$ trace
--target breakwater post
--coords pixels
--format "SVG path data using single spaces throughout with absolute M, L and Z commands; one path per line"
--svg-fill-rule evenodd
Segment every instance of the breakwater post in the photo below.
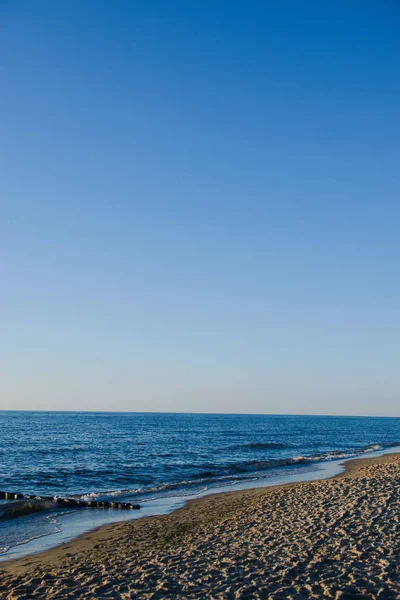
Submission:
M 28 494 L 26 495 L 20 493 L 0 491 L 0 499 L 9 500 L 23 500 L 40 502 L 41 501 L 50 501 L 58 505 L 72 508 L 81 507 L 107 509 L 132 510 L 136 510 L 140 509 L 140 505 L 131 503 L 121 502 L 97 501 L 86 501 L 81 499 L 71 498 L 65 498 L 54 496 L 37 496 Z

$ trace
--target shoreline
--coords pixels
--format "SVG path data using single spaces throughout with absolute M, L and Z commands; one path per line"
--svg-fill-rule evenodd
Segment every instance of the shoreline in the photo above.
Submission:
M 141 580 L 149 576 L 153 583 L 147 586 L 160 585 L 168 570 L 158 580 L 154 578 L 154 563 L 164 556 L 167 564 L 171 562 L 171 551 L 179 547 L 180 553 L 173 552 L 175 568 L 178 560 L 190 570 L 190 556 L 196 556 L 195 550 L 200 547 L 203 553 L 212 555 L 213 548 L 202 542 L 201 530 L 214 540 L 215 547 L 220 549 L 220 560 L 235 544 L 252 546 L 252 541 L 248 537 L 248 520 L 250 519 L 252 534 L 257 537 L 264 526 L 267 539 L 274 541 L 273 535 L 280 536 L 280 530 L 297 531 L 296 518 L 302 515 L 318 535 L 318 527 L 332 511 L 336 510 L 368 536 L 369 525 L 356 523 L 360 517 L 358 503 L 361 497 L 367 514 L 371 511 L 380 515 L 382 502 L 389 495 L 391 499 L 390 510 L 395 510 L 400 495 L 384 488 L 395 484 L 392 477 L 400 475 L 400 453 L 389 453 L 379 457 L 350 459 L 344 463 L 344 471 L 328 479 L 292 483 L 212 494 L 190 500 L 182 507 L 169 514 L 141 518 L 99 527 L 66 543 L 40 553 L 0 563 L 0 582 L 5 586 L 29 588 L 28 594 L 34 594 L 33 586 L 39 584 L 38 595 L 46 588 L 46 597 L 52 597 L 51 584 L 54 576 L 60 584 L 64 578 L 73 586 L 71 578 L 82 570 L 86 573 L 97 572 L 96 582 L 88 575 L 94 587 L 80 587 L 78 597 L 67 587 L 63 597 L 70 598 L 89 596 L 94 592 L 101 597 L 102 585 L 114 591 L 116 597 L 123 597 L 120 586 L 135 585 L 129 575 L 141 573 Z M 352 502 L 352 515 L 347 502 L 335 508 L 336 497 L 328 495 L 337 485 L 348 499 L 359 493 L 358 501 Z M 166 577 L 169 583 L 162 585 L 163 593 L 152 597 L 179 597 L 177 584 Z M 223 525 L 229 522 L 235 533 L 232 538 L 232 531 L 224 532 Z M 308 530 L 306 526 L 301 538 L 313 543 L 313 538 L 306 538 Z M 131 591 L 137 594 L 145 593 L 146 586 Z M 189 589 L 179 592 L 185 597 L 192 595 Z M 347 542 L 353 557 L 351 535 Z M 5 595 L 4 598 L 19 598 L 19 595 Z M 336 519 L 336 527 L 342 530 L 340 520 Z M 193 587 L 194 598 L 198 592 L 198 585 Z M 289 512 L 282 513 L 282 502 Z M 357 559 L 357 570 L 364 564 Z M 207 594 L 207 586 L 204 580 L 203 593 Z M 266 513 L 271 520 L 264 524 Z M 399 558 L 397 543 L 395 560 Z M 251 514 L 253 509 L 256 516 L 255 522 Z M 398 516 L 394 526 L 399 527 Z M 384 544 L 381 533 L 379 543 Z M 118 569 L 124 564 L 123 573 Z M 266 512 L 260 513 L 261 505 Z
M 314 482 L 321 482 L 338 479 L 353 471 L 359 463 L 366 463 L 378 461 L 386 456 L 400 456 L 400 453 L 395 452 L 376 457 L 358 458 L 353 458 L 342 461 L 340 464 L 343 468 L 340 472 L 318 479 L 305 479 L 301 481 L 293 481 L 268 485 L 259 485 L 249 488 L 225 491 L 218 491 L 194 498 L 186 499 L 183 504 L 169 513 L 165 513 L 147 516 L 148 515 L 139 516 L 128 521 L 116 521 L 109 524 L 101 525 L 80 534 L 65 542 L 63 542 L 51 548 L 21 557 L 13 558 L 0 562 L 0 572 L 7 569 L 7 567 L 19 563 L 31 564 L 36 562 L 40 562 L 41 557 L 50 557 L 59 550 L 67 549 L 71 550 L 75 544 L 80 547 L 80 542 L 92 540 L 96 541 L 98 537 L 104 533 L 113 532 L 116 527 L 138 522 L 149 522 L 179 513 L 179 511 L 187 510 L 192 506 L 201 505 L 222 496 L 228 500 L 237 497 L 246 496 L 251 497 L 255 494 L 283 488 L 288 488 Z
M 278 474 L 271 471 L 263 477 L 249 480 L 238 481 L 233 484 L 224 484 L 191 494 L 168 496 L 155 498 L 141 504 L 141 510 L 134 515 L 130 512 L 117 514 L 114 510 L 99 510 L 92 512 L 90 516 L 85 514 L 78 510 L 61 516 L 61 522 L 54 521 L 55 531 L 34 537 L 27 541 L 13 546 L 10 551 L 0 555 L 0 566 L 19 559 L 28 558 L 57 548 L 63 545 L 72 543 L 75 539 L 104 527 L 139 519 L 152 518 L 163 515 L 168 515 L 185 506 L 193 500 L 197 500 L 214 495 L 257 489 L 261 489 L 290 484 L 329 479 L 343 472 L 347 463 L 360 458 L 372 458 L 394 453 L 400 452 L 400 445 L 390 445 L 385 448 L 364 450 L 352 457 L 342 457 L 303 465 L 299 464 L 297 469 L 283 470 Z

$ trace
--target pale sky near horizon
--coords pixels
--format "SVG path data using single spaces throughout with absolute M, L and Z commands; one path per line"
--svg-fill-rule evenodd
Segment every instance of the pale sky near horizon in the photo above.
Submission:
M 0 0 L 0 366 L 0 409 L 99 410 L 385 415 L 400 416 L 400 277 L 400 181 L 399 177 L 400 5 L 395 1 L 277 2 L 73 0 L 69 2 Z

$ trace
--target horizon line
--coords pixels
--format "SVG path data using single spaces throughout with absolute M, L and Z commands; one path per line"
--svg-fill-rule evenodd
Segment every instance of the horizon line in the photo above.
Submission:
M 121 414 L 139 414 L 170 415 L 192 415 L 225 416 L 263 416 L 286 417 L 315 417 L 338 418 L 383 418 L 400 419 L 400 415 L 381 415 L 371 414 L 359 415 L 353 414 L 345 415 L 341 414 L 289 413 L 257 413 L 215 412 L 197 411 L 193 412 L 179 411 L 134 411 L 122 410 L 118 411 L 98 410 L 88 410 L 32 409 L 0 409 L 0 413 L 18 412 L 25 413 L 32 413 L 36 412 L 47 413 L 52 413 L 91 414 L 112 414 L 116 415 Z

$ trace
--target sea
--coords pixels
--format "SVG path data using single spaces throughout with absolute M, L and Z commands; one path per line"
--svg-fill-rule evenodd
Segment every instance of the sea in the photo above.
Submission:
M 10 518 L 1 509 L 12 501 L 0 500 L 0 561 L 23 556 L 53 547 L 97 526 L 117 521 L 170 512 L 184 505 L 187 500 L 215 492 L 271 485 L 285 482 L 318 479 L 334 475 L 343 469 L 343 461 L 357 457 L 373 456 L 393 451 L 400 451 L 400 418 L 275 415 L 141 413 L 40 412 L 0 411 L 0 490 L 27 494 L 140 503 L 140 511 L 126 511 L 77 507 L 69 509 L 55 505 L 41 512 Z

